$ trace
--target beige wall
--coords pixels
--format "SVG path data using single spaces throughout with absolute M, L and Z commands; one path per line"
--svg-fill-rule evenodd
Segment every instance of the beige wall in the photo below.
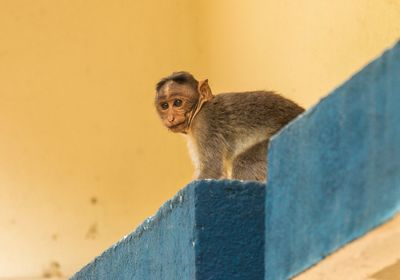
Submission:
M 400 2 L 387 0 L 321 1 L 247 1 L 227 0 L 194 2 L 181 0 L 165 1 L 49 1 L 24 1 L 2 0 L 0 6 L 0 277 L 40 276 L 58 263 L 63 274 L 69 275 L 135 227 L 191 179 L 192 169 L 182 137 L 169 133 L 161 126 L 153 108 L 153 87 L 157 79 L 173 71 L 183 69 L 191 71 L 200 78 L 209 78 L 215 92 L 237 90 L 274 89 L 308 107 L 400 37 Z
M 146 217 L 154 213 L 160 204 L 170 197 L 191 178 L 191 168 L 182 139 L 162 129 L 153 109 L 153 88 L 158 78 L 176 69 L 186 68 L 196 72 L 197 51 L 196 22 L 189 1 L 14 1 L 0 1 L 0 243 L 0 276 L 27 276 L 40 275 L 55 262 L 59 263 L 64 274 L 70 274 L 132 229 Z M 91 203 L 92 198 L 98 199 L 96 204 Z
M 274 89 L 294 99 L 302 105 L 309 107 L 373 58 L 392 45 L 400 36 L 400 0 L 337 0 L 333 1 L 319 0 L 296 1 L 290 0 L 269 1 L 261 0 L 242 1 L 238 0 L 223 0 L 213 1 L 209 0 L 203 7 L 202 14 L 203 18 L 200 36 L 202 40 L 202 59 L 208 62 L 206 72 L 216 90 Z

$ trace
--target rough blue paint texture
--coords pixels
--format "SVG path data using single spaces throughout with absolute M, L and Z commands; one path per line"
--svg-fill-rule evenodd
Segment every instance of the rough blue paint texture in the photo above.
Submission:
M 264 275 L 264 220 L 265 185 L 253 182 L 223 181 L 206 180 L 208 181 L 194 181 L 181 191 L 170 201 L 164 204 L 155 216 L 145 221 L 138 229 L 102 254 L 72 277 L 72 279 L 114 280 L 133 279 L 148 280 L 161 279 L 165 280 L 188 279 L 208 280 L 263 279 Z
M 211 181 L 198 186 L 196 194 L 196 232 L 197 236 L 196 259 L 196 280 L 221 280 L 264 279 L 264 220 L 265 185 L 251 182 L 243 183 L 236 181 L 222 181 L 218 183 Z
M 191 185 L 177 194 L 173 199 L 165 203 L 154 217 L 148 219 L 132 233 L 106 251 L 71 278 L 74 279 L 111 280 L 134 279 L 194 279 L 195 271 L 195 254 L 192 244 L 194 240 L 195 219 L 194 198 L 195 185 Z
M 314 107 L 284 129 L 271 142 L 269 156 L 269 181 L 267 185 L 266 201 L 265 264 L 266 279 L 287 279 L 315 263 L 346 243 L 358 237 L 394 215 L 400 209 L 400 43 L 370 64 Z

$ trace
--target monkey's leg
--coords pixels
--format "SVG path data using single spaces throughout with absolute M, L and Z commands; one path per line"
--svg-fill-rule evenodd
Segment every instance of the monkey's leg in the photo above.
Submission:
M 218 164 L 214 164 L 211 162 L 208 163 L 210 164 L 206 164 L 203 169 L 201 169 L 197 179 L 221 179 L 224 175 L 222 165 Z
M 197 179 L 220 179 L 224 176 L 223 155 L 220 148 L 219 149 L 215 148 L 216 149 L 210 149 L 214 152 L 213 153 L 209 151 L 205 152 L 202 153 L 204 154 L 200 154 L 200 171 Z
M 234 158 L 232 166 L 232 179 L 247 180 L 265 181 L 267 177 L 267 157 L 268 139 L 266 140 L 254 145 L 248 149 Z

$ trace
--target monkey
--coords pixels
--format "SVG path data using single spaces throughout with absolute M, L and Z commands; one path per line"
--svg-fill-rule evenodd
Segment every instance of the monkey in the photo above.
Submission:
M 196 179 L 229 179 L 259 181 L 267 181 L 267 150 L 270 137 L 276 133 L 284 126 L 304 111 L 302 107 L 290 100 L 272 91 L 256 91 L 213 94 L 207 80 L 197 81 L 190 72 L 180 71 L 161 79 L 156 85 L 155 107 L 164 125 L 172 132 L 184 134 L 187 138 L 189 151 L 196 170 L 195 175 Z

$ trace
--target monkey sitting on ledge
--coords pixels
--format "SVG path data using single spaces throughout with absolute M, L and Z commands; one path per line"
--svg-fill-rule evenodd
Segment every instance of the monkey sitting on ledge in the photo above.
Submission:
M 156 86 L 156 93 L 155 104 L 158 113 L 164 125 L 173 132 L 186 134 L 190 153 L 195 166 L 197 179 L 214 179 L 229 178 L 241 180 L 251 180 L 264 181 L 267 177 L 267 151 L 269 138 L 298 115 L 305 110 L 293 102 L 273 92 L 265 91 L 259 91 L 235 93 L 224 93 L 213 96 L 207 80 L 198 82 L 189 72 L 176 72 L 171 75 L 160 80 Z

